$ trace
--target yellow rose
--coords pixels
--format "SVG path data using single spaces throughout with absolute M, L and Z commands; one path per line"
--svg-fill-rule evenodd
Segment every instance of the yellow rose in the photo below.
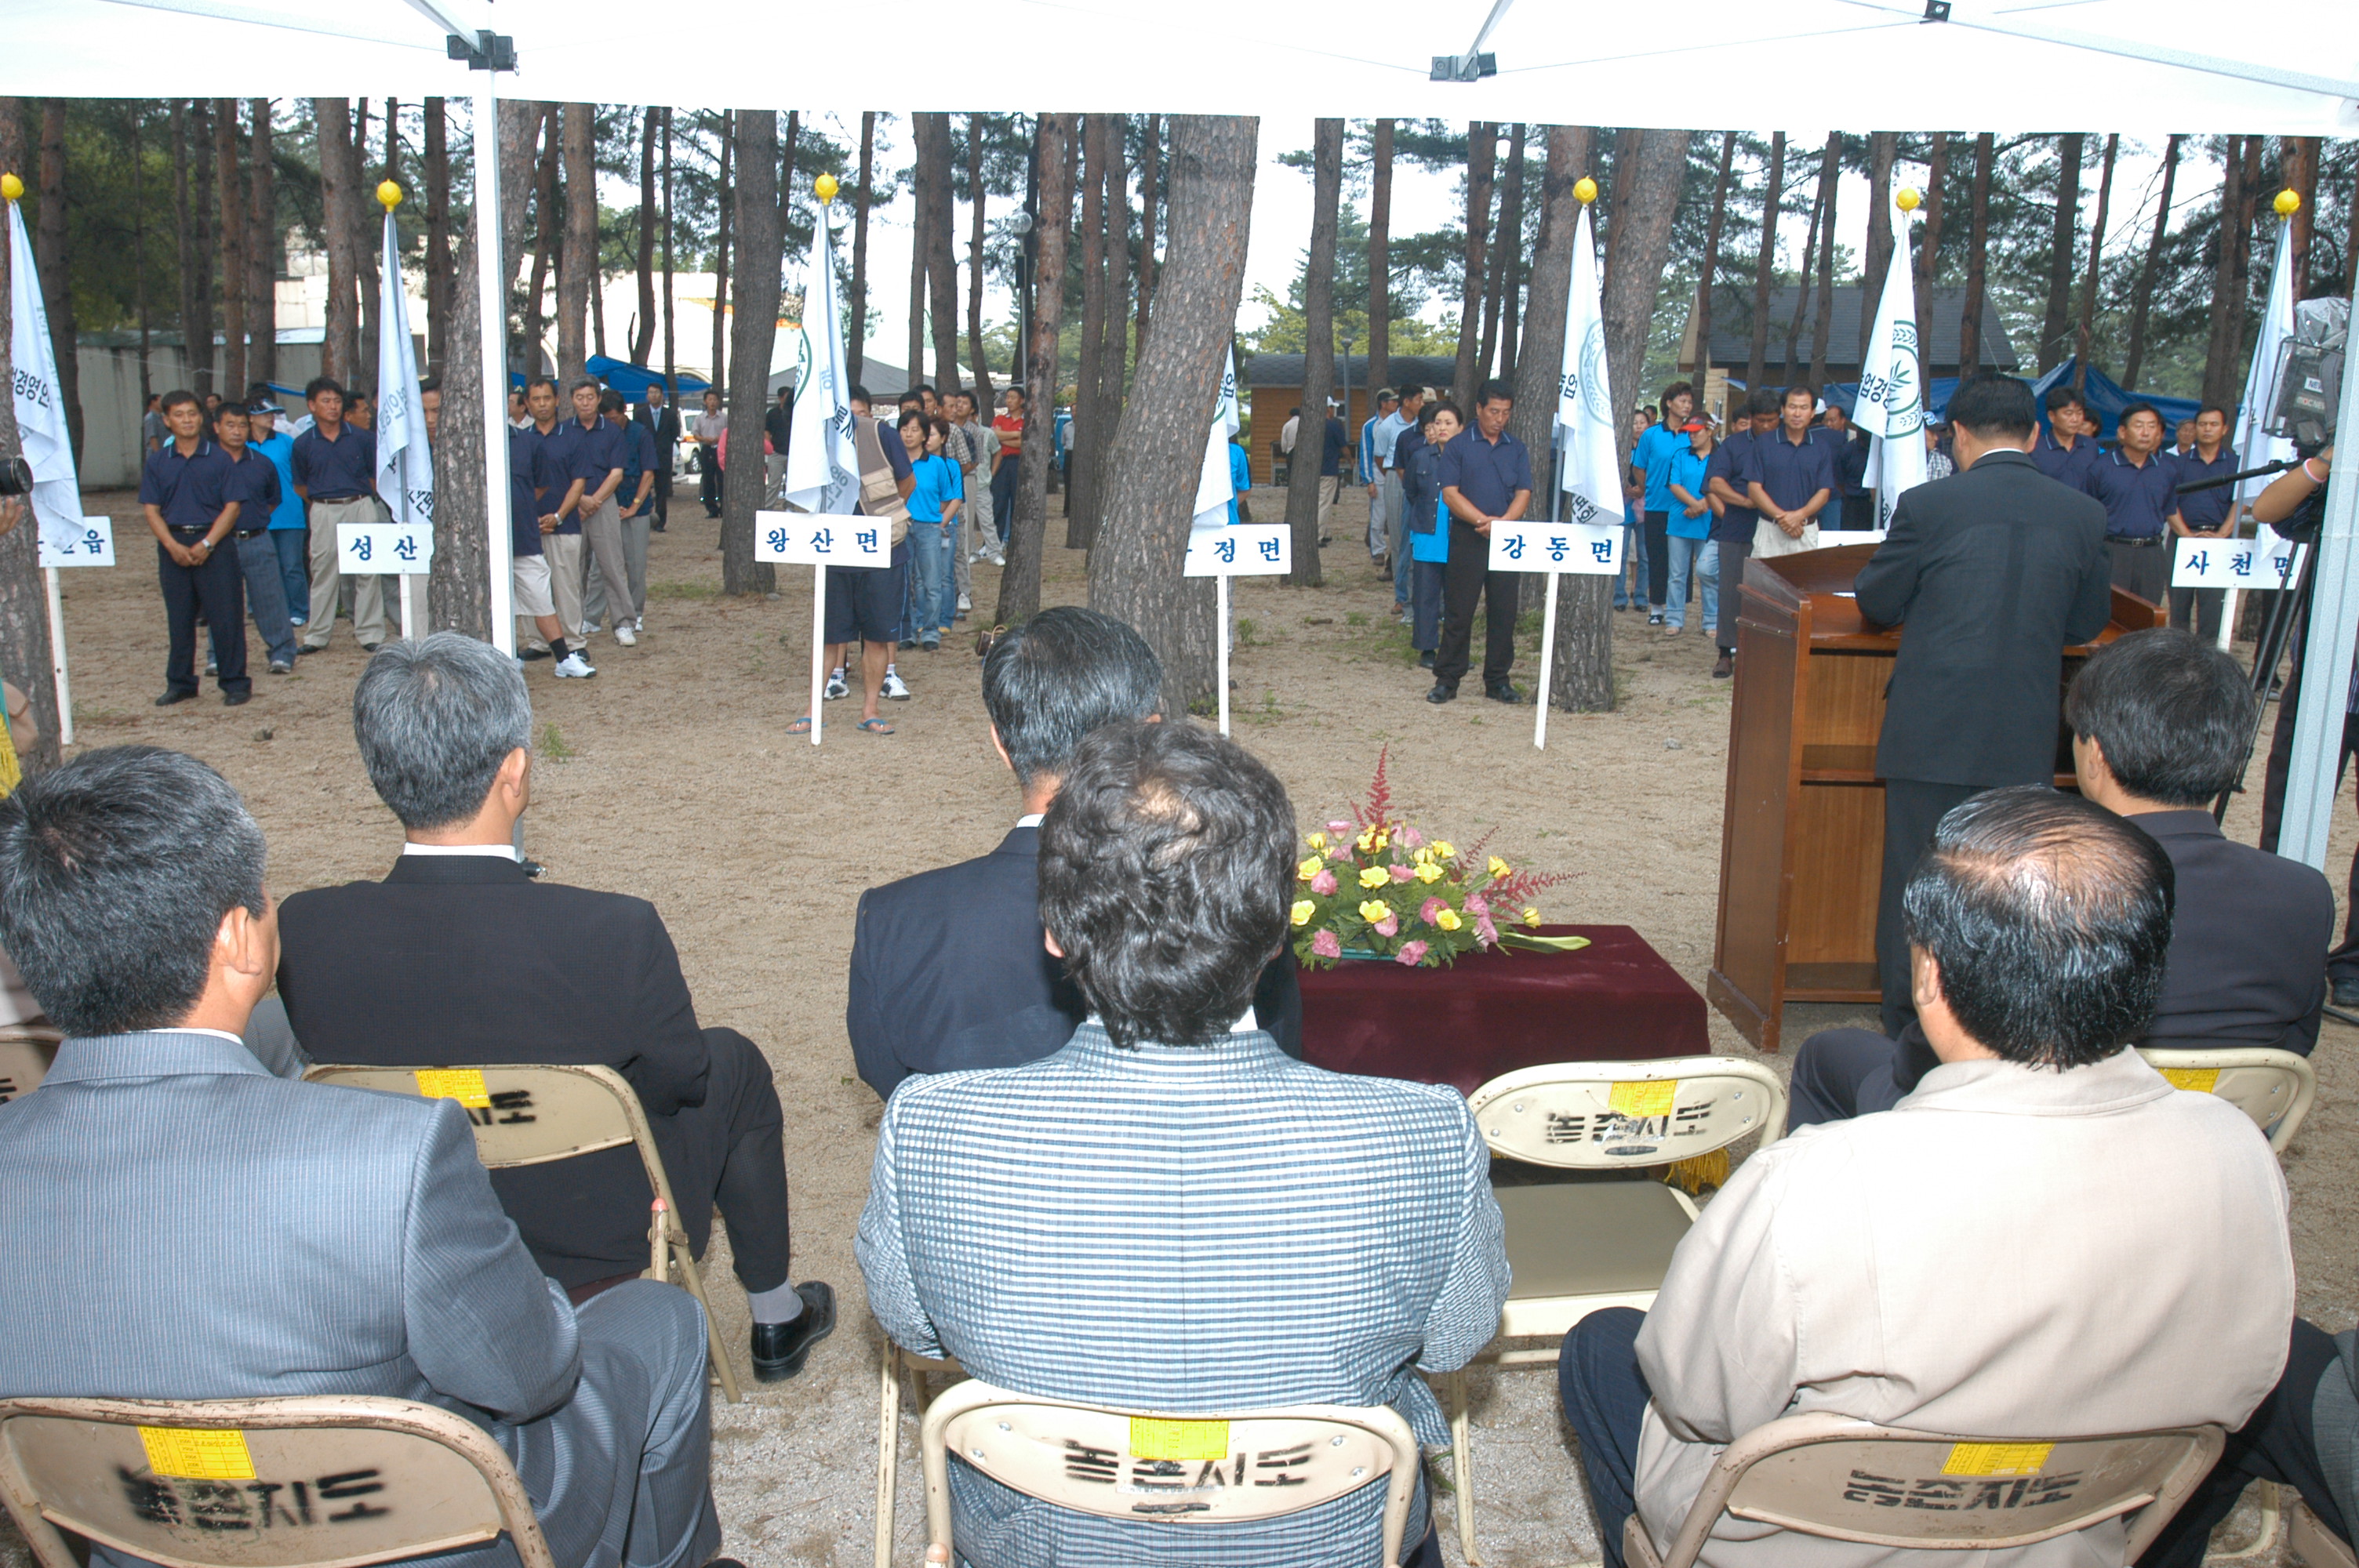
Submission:
M 1527 927 L 1536 928 L 1542 925 L 1540 912 L 1535 907 L 1527 907 L 1522 912 L 1522 921 Z
M 1443 860 L 1454 860 L 1456 853 L 1453 846 L 1446 841 L 1435 841 L 1432 847 L 1437 856 Z
M 1309 924 L 1316 909 L 1316 904 L 1310 900 L 1294 902 L 1290 910 L 1290 924 L 1297 928 Z
M 1381 901 L 1370 900 L 1363 903 L 1359 907 L 1359 913 L 1363 918 L 1372 924 L 1380 923 L 1393 913 L 1388 905 Z
M 1430 843 L 1419 847 L 1412 854 L 1412 862 L 1419 865 L 1424 865 L 1431 862 L 1435 857 L 1435 850 Z
M 1374 826 L 1370 826 L 1360 834 L 1356 840 L 1357 848 L 1364 852 L 1372 852 L 1376 844 L 1379 830 Z
M 1423 883 L 1430 884 L 1440 879 L 1443 874 L 1442 869 L 1438 865 L 1429 861 L 1419 864 L 1416 869 L 1417 879 Z
M 1504 880 L 1512 874 L 1512 868 L 1499 857 L 1494 856 L 1489 858 L 1487 870 L 1491 880 Z
M 1298 867 L 1298 881 L 1310 882 L 1324 867 L 1323 859 L 1318 856 L 1312 856 L 1301 861 Z
M 1327 835 L 1322 831 L 1318 831 L 1307 836 L 1306 844 L 1313 849 L 1323 852 L 1328 847 Z
M 1372 889 L 1387 885 L 1392 880 L 1388 871 L 1382 867 L 1369 867 L 1360 871 L 1358 880 L 1363 888 Z
M 1433 925 L 1445 931 L 1455 931 L 1462 925 L 1462 919 L 1456 911 L 1445 907 L 1438 912 Z

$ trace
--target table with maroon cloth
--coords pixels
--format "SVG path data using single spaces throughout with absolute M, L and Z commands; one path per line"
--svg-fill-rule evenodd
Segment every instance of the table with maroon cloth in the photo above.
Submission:
M 1587 936 L 1590 945 L 1569 953 L 1528 950 L 1469 954 L 1448 968 L 1410 968 L 1393 961 L 1351 960 L 1299 973 L 1305 1060 L 1334 1071 L 1451 1085 L 1465 1094 L 1507 1071 L 1559 1062 L 1670 1057 L 1711 1053 L 1704 999 L 1631 927 L 1619 925 L 1546 925 L 1542 935 Z

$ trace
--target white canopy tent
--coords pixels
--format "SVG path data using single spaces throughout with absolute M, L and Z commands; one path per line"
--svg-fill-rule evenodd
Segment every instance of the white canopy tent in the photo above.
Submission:
M 1757 83 L 1718 97 L 1731 111 L 1711 128 L 2027 131 L 2080 124 L 2125 132 L 2359 136 L 2359 7 L 2345 0 L 2282 0 L 2261 16 L 2224 15 L 2209 0 L 1785 0 L 1775 9 L 1668 20 L 1651 8 L 1526 0 L 1203 0 L 1180 13 L 1130 0 L 1017 0 L 978 35 L 968 9 L 921 0 L 890 45 L 844 27 L 845 9 L 808 0 L 717 0 L 673 16 L 617 0 L 405 0 L 327 9 L 311 0 L 0 0 L 0 93 L 58 96 L 437 95 L 473 100 L 479 197 L 495 202 L 495 98 L 789 107 L 850 114 L 886 104 L 951 110 L 1258 114 L 1265 110 L 1681 128 L 1698 104 L 1666 81 Z M 2301 706 L 2281 849 L 2322 866 L 2341 734 L 2340 681 L 2322 681 Z M 2359 623 L 2359 483 L 2337 486 L 2322 544 L 2307 658 L 2314 669 L 2349 669 Z M 493 606 L 497 636 L 509 637 L 506 453 L 486 442 Z M 501 332 L 493 326 L 482 345 L 489 430 L 505 420 Z M 485 322 L 503 320 L 505 268 L 487 245 L 478 280 Z M 2359 431 L 2359 375 L 2345 379 L 2342 424 Z

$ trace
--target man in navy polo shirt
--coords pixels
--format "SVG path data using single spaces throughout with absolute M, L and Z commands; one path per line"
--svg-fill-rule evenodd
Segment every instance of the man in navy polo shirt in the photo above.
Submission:
M 2238 454 L 2224 444 L 2229 424 L 2226 410 L 2216 405 L 2205 405 L 2193 422 L 2193 447 L 2186 454 L 2171 454 L 2178 466 L 2177 483 L 2182 485 L 2234 472 L 2239 464 Z M 2176 536 L 2233 537 L 2236 532 L 2234 485 L 2223 485 L 2176 497 L 2180 512 L 2171 530 Z M 2169 589 L 2169 623 L 2191 631 L 2207 643 L 2216 638 L 2223 613 L 2224 589 Z
M 2159 452 L 2164 427 L 2158 412 L 2149 404 L 2134 404 L 2124 409 L 2118 422 L 2119 448 L 2096 459 L 2081 479 L 2081 489 L 2104 504 L 2107 514 L 2106 544 L 2113 562 L 2113 583 L 2156 605 L 2164 604 L 2171 567 L 2170 537 L 2184 530 L 2175 489 L 2179 480 L 2179 463 Z
M 1749 390 L 1742 408 L 1732 413 L 1729 431 L 1714 451 L 1706 471 L 1707 495 L 1723 505 L 1712 530 L 1719 549 L 1720 590 L 1714 631 L 1718 657 L 1712 672 L 1713 678 L 1732 677 L 1745 563 L 1752 552 L 1758 518 L 1742 474 L 1754 443 L 1776 427 L 1779 400 L 1775 391 L 1765 387 Z
M 1857 430 L 1844 406 L 1831 398 L 1827 403 L 1823 422 L 1813 437 L 1830 448 L 1834 459 L 1837 496 L 1833 526 L 1841 532 L 1873 530 L 1875 518 L 1871 496 L 1864 482 L 1869 449 L 1867 438 Z
M 1813 437 L 1810 428 L 1817 401 L 1814 389 L 1806 384 L 1786 387 L 1780 401 L 1780 424 L 1770 435 L 1757 438 L 1748 449 L 1742 472 L 1751 504 L 1760 515 L 1753 554 L 1767 557 L 1815 549 L 1820 546 L 1818 516 L 1832 497 L 1837 481 L 1832 449 Z
M 623 433 L 601 416 L 601 388 L 593 377 L 576 377 L 568 387 L 577 432 L 569 445 L 571 467 L 559 514 L 573 517 L 603 581 L 609 607 L 607 617 L 616 641 L 626 647 L 637 640 L 628 622 L 632 602 L 616 494 L 625 477 L 627 459 Z M 586 620 L 573 630 L 586 639 L 590 625 Z
M 532 478 L 538 495 L 537 510 L 555 611 L 568 640 L 579 645 L 583 641 L 584 547 L 581 516 L 569 505 L 582 427 L 576 419 L 560 418 L 558 390 L 553 380 L 536 376 L 527 385 L 527 405 L 538 439 L 532 456 Z
M 266 457 L 248 448 L 248 412 L 244 406 L 226 403 L 214 416 L 216 440 L 230 468 L 224 495 L 240 505 L 234 535 L 234 549 L 243 579 L 243 590 L 266 649 L 268 670 L 275 675 L 292 674 L 297 653 L 292 623 L 285 601 L 277 552 L 267 534 L 281 494 L 277 471 Z M 222 642 L 219 627 L 212 627 L 216 668 Z
M 216 444 L 203 437 L 203 407 L 190 392 L 175 391 L 165 395 L 161 408 L 170 440 L 145 460 L 139 494 L 145 518 L 158 542 L 159 579 L 170 629 L 167 689 L 154 705 L 169 706 L 195 697 L 200 687 L 195 669 L 195 620 L 201 608 L 216 638 L 218 681 L 225 706 L 241 706 L 250 699 L 251 681 L 245 667 L 245 613 L 240 568 L 234 548 L 222 548 L 240 517 L 240 503 L 229 496 L 230 464 Z
M 310 517 L 310 615 L 299 653 L 316 653 L 328 645 L 335 619 L 340 584 L 338 524 L 375 524 L 383 520 L 375 492 L 375 440 L 370 431 L 345 420 L 346 393 L 338 382 L 323 375 L 308 383 L 305 394 L 313 426 L 296 437 L 289 460 L 296 489 L 307 503 Z M 356 579 L 353 614 L 355 634 L 364 651 L 374 652 L 388 634 L 382 579 L 373 575 Z
M 530 618 L 556 662 L 555 674 L 561 678 L 588 678 L 596 676 L 579 649 L 570 649 L 557 611 L 549 563 L 545 554 L 541 493 L 535 478 L 538 453 L 555 422 L 554 384 L 536 381 L 548 417 L 544 425 L 531 418 L 532 397 L 527 395 L 527 423 L 508 431 L 512 533 L 512 595 L 516 614 Z
M 1507 382 L 1493 378 L 1477 388 L 1474 427 L 1460 433 L 1440 452 L 1435 477 L 1451 519 L 1451 536 L 1444 580 L 1444 622 L 1434 666 L 1437 679 L 1427 698 L 1437 705 L 1453 700 L 1469 665 L 1472 623 L 1478 600 L 1486 603 L 1486 650 L 1483 675 L 1485 697 L 1506 703 L 1520 703 L 1523 695 L 1510 684 L 1520 574 L 1488 569 L 1489 535 L 1493 522 L 1521 520 L 1531 500 L 1532 478 L 1527 449 L 1506 430 L 1513 407 L 1513 389 Z
M 2052 387 L 2044 399 L 2049 424 L 2037 439 L 2031 454 L 2035 464 L 2046 476 L 2075 488 L 2083 488 L 2084 476 L 2101 456 L 2096 442 L 2096 427 L 2081 395 L 2069 386 Z

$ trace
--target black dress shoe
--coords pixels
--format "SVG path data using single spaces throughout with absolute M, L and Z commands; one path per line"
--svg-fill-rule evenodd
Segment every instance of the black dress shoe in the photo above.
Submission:
M 804 1303 L 804 1311 L 791 1322 L 778 1325 L 756 1324 L 752 1328 L 751 1353 L 756 1379 L 766 1383 L 790 1379 L 801 1371 L 811 1347 L 832 1332 L 836 1322 L 835 1294 L 830 1283 L 813 1281 L 801 1283 L 795 1288 Z
M 2334 977 L 2332 983 L 2332 1000 L 2336 1006 L 2346 1008 L 2359 1007 L 2359 976 Z
M 550 658 L 552 656 L 551 650 L 545 647 L 527 647 L 520 653 L 519 657 L 527 662 Z
M 170 706 L 194 698 L 198 694 L 195 690 L 168 689 L 157 698 L 154 705 L 159 708 Z
M 1507 704 L 1521 704 L 1525 699 L 1523 694 L 1510 683 L 1502 682 L 1485 687 L 1485 698 Z
M 223 702 L 224 707 L 234 707 L 245 705 L 251 700 L 251 693 L 247 691 L 228 691 L 223 693 Z
M 1440 705 L 1454 700 L 1457 694 L 1455 686 L 1438 681 L 1427 695 L 1427 699 L 1430 703 Z
M 1435 660 L 1435 651 L 1429 650 L 1420 654 L 1419 661 L 1420 667 L 1430 671 L 1434 667 Z

